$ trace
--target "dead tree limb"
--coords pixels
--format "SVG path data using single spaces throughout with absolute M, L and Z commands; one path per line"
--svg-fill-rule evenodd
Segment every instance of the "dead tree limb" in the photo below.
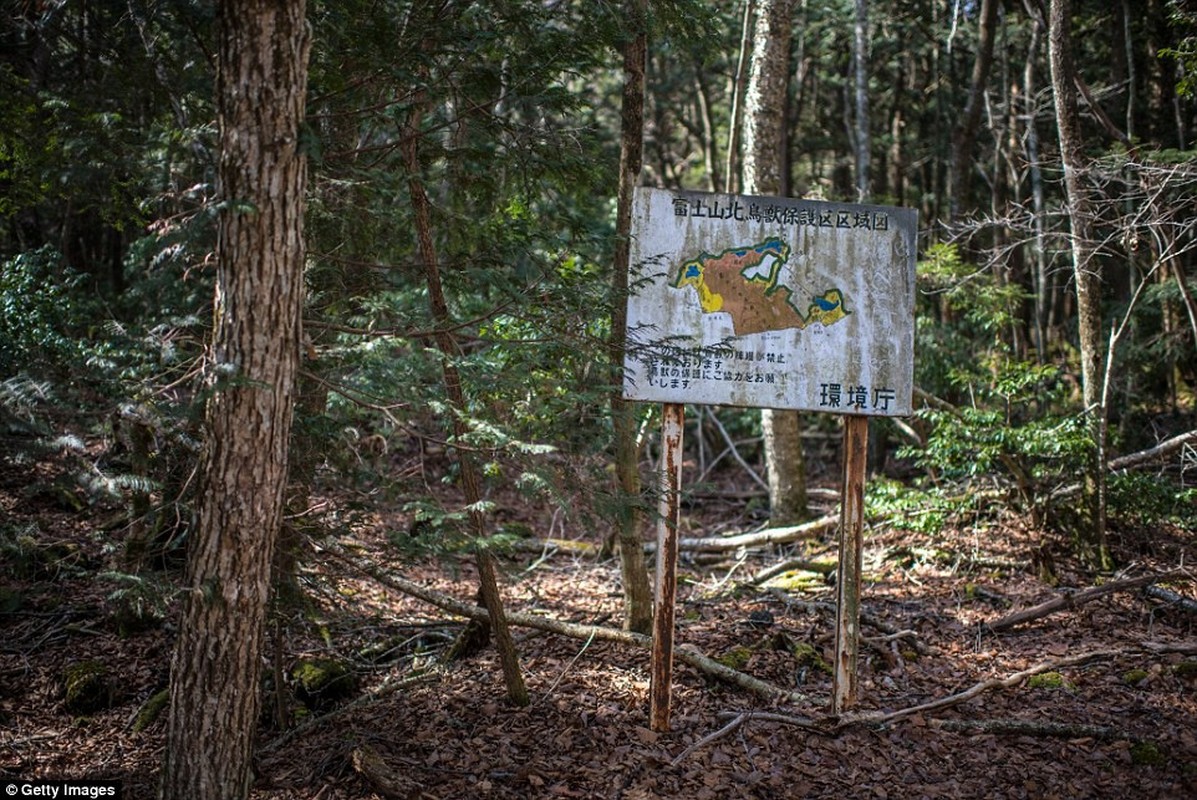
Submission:
M 751 584 L 759 586 L 774 577 L 792 570 L 799 570 L 818 573 L 825 576 L 835 572 L 837 567 L 834 562 L 824 561 L 815 561 L 803 558 L 790 558 L 777 563 L 756 573 L 750 580 Z
M 1132 468 L 1170 455 L 1184 448 L 1185 445 L 1197 445 L 1197 429 L 1176 436 L 1148 449 L 1112 459 L 1109 463 L 1109 469 L 1116 470 Z
M 1113 650 L 1101 650 L 1041 662 L 1027 669 L 1012 674 L 1004 678 L 991 678 L 980 682 L 962 692 L 922 704 L 890 712 L 868 712 L 841 716 L 836 728 L 842 728 L 853 725 L 880 727 L 902 719 L 962 704 L 988 691 L 1014 686 L 1037 674 L 1083 665 L 1098 660 L 1106 660 L 1121 655 L 1123 651 Z
M 678 543 L 681 550 L 692 552 L 721 552 L 732 551 L 742 548 L 759 547 L 775 544 L 789 543 L 803 539 L 812 538 L 824 531 L 835 527 L 839 520 L 838 514 L 824 516 L 798 525 L 769 528 L 759 531 L 724 537 L 699 537 L 681 538 Z M 646 543 L 646 550 L 655 552 L 655 543 Z
M 1169 606 L 1190 613 L 1197 614 L 1197 600 L 1185 596 L 1177 592 L 1158 586 L 1150 585 L 1144 588 L 1144 593 L 1155 599 L 1160 600 Z
M 700 553 L 723 553 L 740 549 L 787 543 L 816 537 L 824 531 L 835 527 L 838 523 L 838 515 L 828 515 L 794 526 L 775 527 L 731 536 L 687 537 L 679 539 L 679 550 Z M 568 554 L 585 555 L 597 553 L 597 548 L 587 543 L 570 540 L 550 539 L 525 539 L 514 544 L 512 548 L 520 552 L 547 552 L 560 549 Z M 656 542 L 645 542 L 644 547 L 645 553 L 655 553 Z
M 1014 719 L 954 719 L 952 720 L 928 720 L 929 726 L 940 730 L 972 734 L 1011 735 L 1068 738 L 1072 739 L 1089 738 L 1105 740 L 1113 740 L 1130 738 L 1125 732 L 1106 726 Z
M 470 619 L 485 620 L 487 613 L 485 609 L 415 583 L 349 552 L 332 542 L 322 542 L 321 547 L 324 551 L 368 576 L 383 586 L 419 599 L 451 613 Z M 768 700 L 796 703 L 811 702 L 811 698 L 801 693 L 787 690 L 726 666 L 705 655 L 692 645 L 683 645 L 674 650 L 674 658 L 717 680 L 736 686 Z M 509 624 L 557 634 L 576 639 L 606 641 L 650 649 L 653 642 L 650 636 L 623 630 L 551 619 L 542 616 L 507 610 L 505 616 Z
M 384 797 L 399 800 L 425 800 L 435 797 L 423 790 L 415 779 L 396 770 L 388 765 L 377 752 L 366 745 L 354 749 L 350 758 L 353 769 L 360 774 L 373 789 Z
M 981 623 L 984 627 L 993 632 L 999 632 L 1021 624 L 1039 619 L 1061 610 L 1072 609 L 1108 594 L 1140 588 L 1161 581 L 1187 577 L 1182 570 L 1173 570 L 1168 572 L 1151 574 L 1115 581 L 1073 592 L 1066 593 L 1032 607 L 1016 611 L 990 623 Z

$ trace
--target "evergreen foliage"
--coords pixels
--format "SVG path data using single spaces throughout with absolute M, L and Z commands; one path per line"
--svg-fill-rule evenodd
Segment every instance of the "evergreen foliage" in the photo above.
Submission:
M 313 38 L 305 148 L 310 163 L 304 356 L 291 469 L 298 498 L 321 482 L 345 481 L 363 492 L 350 516 L 379 501 L 406 511 L 417 531 L 393 537 L 405 549 L 470 550 L 461 507 L 438 507 L 422 482 L 458 479 L 439 454 L 455 443 L 474 449 L 483 467 L 488 512 L 525 498 L 548 499 L 579 524 L 612 513 L 605 462 L 610 441 L 609 283 L 618 151 L 620 48 L 630 32 L 617 4 L 507 0 L 495 3 L 319 2 L 308 9 Z M 190 466 L 203 439 L 197 416 L 205 396 L 216 211 L 213 92 L 213 7 L 186 2 L 26 5 L 4 11 L 0 38 L 0 283 L 0 422 L 13 433 L 52 435 L 51 408 L 81 404 L 112 447 L 88 468 L 95 497 L 152 498 L 148 521 L 161 548 L 181 544 L 189 517 Z M 944 225 L 952 133 L 977 47 L 977 3 L 870 3 L 873 197 L 919 208 L 925 233 L 919 265 L 916 382 L 927 398 L 899 462 L 919 473 L 903 483 L 877 482 L 873 498 L 915 526 L 943 524 L 960 510 L 958 489 L 998 480 L 1022 506 L 1045 520 L 1093 451 L 1077 386 L 1079 365 L 1066 255 L 1067 224 L 1054 139 L 1044 34 L 1020 8 L 1006 8 L 988 91 L 990 108 L 969 167 L 977 173 L 961 219 Z M 1077 13 L 1079 67 L 1104 112 L 1132 145 L 1117 141 L 1093 114 L 1084 117 L 1106 315 L 1126 327 L 1114 352 L 1109 409 L 1115 449 L 1141 448 L 1192 424 L 1197 367 L 1193 205 L 1193 14 L 1185 3 L 1171 2 L 1124 22 L 1116 5 L 1082 4 Z M 721 189 L 726 181 L 743 4 L 675 0 L 651 4 L 645 181 L 660 186 Z M 853 199 L 849 2 L 796 5 L 785 180 L 790 194 Z M 417 97 L 421 98 L 419 178 L 428 195 L 468 408 L 446 404 L 410 204 L 403 143 Z M 1130 475 L 1114 478 L 1110 500 L 1131 519 L 1182 518 L 1189 508 L 1172 471 L 1156 497 Z M 738 439 L 758 436 L 752 416 L 727 415 Z M 444 440 L 447 416 L 457 413 L 468 431 L 460 442 Z M 151 451 L 135 458 L 129 431 L 150 431 Z

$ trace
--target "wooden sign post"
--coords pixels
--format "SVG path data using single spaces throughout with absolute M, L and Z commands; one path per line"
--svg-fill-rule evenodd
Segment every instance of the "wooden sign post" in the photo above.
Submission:
M 844 454 L 833 707 L 836 714 L 856 703 L 865 476 L 868 416 L 907 416 L 913 411 L 914 269 L 918 215 L 911 209 L 752 196 L 637 188 L 633 196 L 624 392 L 625 399 L 664 403 L 664 411 L 650 724 L 657 732 L 669 729 L 683 413 L 683 403 L 816 411 L 844 415 Z
M 659 732 L 669 731 L 670 725 L 673 643 L 675 624 L 676 571 L 677 567 L 680 512 L 681 474 L 684 424 L 684 406 L 680 404 L 664 404 L 662 421 L 662 450 L 660 468 L 660 490 L 657 533 L 656 578 L 650 688 L 650 729 Z
M 839 714 L 857 702 L 857 677 L 864 513 L 864 493 L 867 455 L 868 417 L 848 415 L 843 417 L 843 470 L 840 513 L 835 646 L 832 704 L 833 714 Z

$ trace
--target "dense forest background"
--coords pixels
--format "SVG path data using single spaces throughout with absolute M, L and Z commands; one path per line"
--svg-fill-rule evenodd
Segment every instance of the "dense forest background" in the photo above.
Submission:
M 646 34 L 641 185 L 734 192 L 745 190 L 745 115 L 753 110 L 748 65 L 762 41 L 756 21 L 780 8 L 790 24 L 778 190 L 788 196 L 907 206 L 920 212 L 914 417 L 872 422 L 867 512 L 885 562 L 908 573 L 945 564 L 984 599 L 977 573 L 958 573 L 966 540 L 991 584 L 1088 587 L 1144 569 L 1183 570 L 1197 524 L 1197 6 L 1187 0 L 722 0 L 627 3 L 563 0 L 308 2 L 306 114 L 298 138 L 307 166 L 303 319 L 285 502 L 272 583 L 261 723 L 277 733 L 295 726 L 307 690 L 294 666 L 313 653 L 348 667 L 356 692 L 379 663 L 354 636 L 334 637 L 324 571 L 364 556 L 347 543 L 370 536 L 375 581 L 479 571 L 497 554 L 505 591 L 531 578 L 510 566 L 532 551 L 606 566 L 629 508 L 654 509 L 657 407 L 620 408 L 618 326 L 625 291 L 614 268 L 630 45 Z M 219 391 L 213 353 L 219 220 L 237 200 L 218 193 L 217 30 L 225 7 L 179 0 L 24 2 L 0 11 L 0 446 L 3 474 L 0 607 L 13 644 L 4 651 L 1 727 L 100 711 L 62 711 L 62 661 L 88 663 L 50 599 L 68 585 L 94 597 L 95 629 L 114 639 L 156 635 L 160 651 L 130 708 L 159 697 L 195 522 L 206 403 Z M 687 429 L 685 534 L 710 541 L 771 523 L 761 416 L 751 409 L 692 409 Z M 835 509 L 838 417 L 807 415 L 800 421 L 812 520 Z M 1161 797 L 1191 781 L 1197 758 L 1190 733 L 1159 782 L 1126 780 Z M 1171 571 L 1169 630 L 1192 643 L 1192 600 L 1180 593 L 1190 573 Z M 69 772 L 13 744 L 0 760 L 7 778 Z M 616 440 L 630 429 L 644 488 L 630 496 L 615 474 Z M 595 595 L 594 608 L 618 605 L 620 578 L 565 578 Z M 384 796 L 387 772 L 346 756 L 343 772 Z M 799 556 L 817 591 L 827 572 L 813 555 L 765 548 L 751 557 Z M 412 634 L 399 650 L 412 670 L 436 639 Z M 1013 533 L 1012 551 L 982 558 L 977 542 Z M 1054 58 L 1059 30 L 1071 33 L 1071 59 Z M 124 776 L 138 787 L 151 756 Z M 650 539 L 652 513 L 642 513 L 638 535 Z M 59 620 L 42 640 L 38 620 Z

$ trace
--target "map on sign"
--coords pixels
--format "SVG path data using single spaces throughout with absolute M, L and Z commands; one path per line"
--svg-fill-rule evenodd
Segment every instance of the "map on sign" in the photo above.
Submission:
M 640 188 L 634 198 L 628 314 L 628 348 L 625 358 L 625 398 L 649 401 L 805 409 L 857 414 L 902 415 L 910 413 L 913 378 L 913 306 L 916 215 L 910 209 Z
M 779 238 L 771 237 L 765 241 L 745 247 L 733 247 L 714 255 L 706 253 L 683 263 L 672 286 L 676 288 L 691 286 L 697 290 L 700 304 L 704 313 L 725 312 L 731 316 L 735 332 L 742 335 L 795 328 L 800 330 L 813 323 L 832 324 L 846 316 L 841 290 L 833 288 L 811 299 L 804 312 L 796 302 L 794 290 L 780 280 L 781 267 L 790 255 L 790 247 Z

